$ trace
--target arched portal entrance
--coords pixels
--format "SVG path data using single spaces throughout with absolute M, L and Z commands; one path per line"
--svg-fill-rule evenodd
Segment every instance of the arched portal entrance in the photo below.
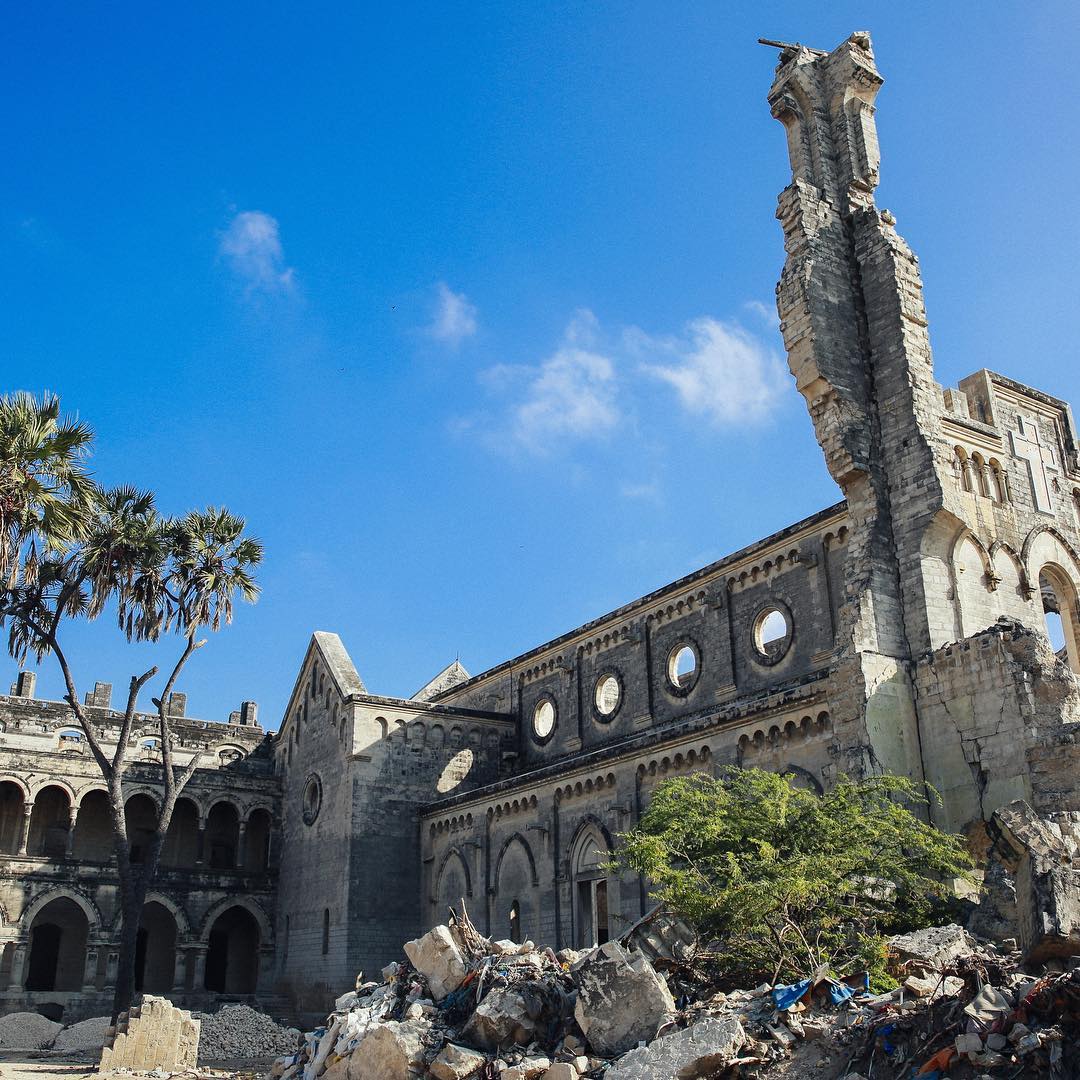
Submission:
M 1039 586 L 1047 633 L 1054 649 L 1075 673 L 1080 674 L 1080 642 L 1077 637 L 1080 624 L 1080 613 L 1076 589 L 1068 575 L 1059 567 L 1047 564 L 1041 571 L 1039 577 Z
M 219 993 L 246 994 L 255 992 L 258 973 L 260 938 L 259 926 L 253 915 L 243 907 L 234 906 L 222 913 L 215 921 L 210 930 L 205 969 L 205 989 Z
M 76 902 L 66 897 L 59 897 L 47 904 L 37 913 L 30 927 L 30 950 L 27 964 L 25 986 L 29 991 L 76 991 L 81 989 L 85 967 L 86 945 L 89 927 L 86 915 Z
M 80 804 L 74 832 L 72 853 L 76 860 L 88 862 L 107 862 L 112 856 L 114 851 L 111 812 L 108 793 L 97 789 L 84 794 Z
M 67 837 L 69 825 L 70 797 L 65 789 L 51 784 L 39 791 L 34 799 L 27 848 L 28 855 L 50 858 L 62 857 L 66 854 Z
M 130 862 L 141 863 L 145 858 L 156 831 L 158 818 L 158 807 L 148 794 L 138 793 L 128 799 L 125 805 L 125 820 L 130 852 Z
M 191 868 L 195 866 L 198 858 L 198 846 L 199 826 L 198 811 L 192 800 L 181 798 L 176 802 L 163 845 L 161 855 L 161 865 Z
M 575 845 L 572 858 L 574 889 L 574 907 L 577 948 L 588 948 L 605 943 L 610 937 L 608 880 L 604 865 L 610 857 L 610 849 L 604 836 L 597 828 L 590 826 L 584 830 Z
M 239 836 L 239 815 L 235 806 L 226 802 L 219 802 L 213 806 L 207 818 L 205 862 L 213 869 L 231 869 L 236 867 Z
M 0 852 L 17 855 L 21 839 L 24 817 L 24 797 L 22 787 L 11 781 L 1 781 L 0 786 Z
M 177 930 L 175 920 L 171 912 L 160 903 L 152 901 L 144 905 L 137 940 L 135 966 L 136 990 L 140 992 L 161 993 L 171 991 L 175 969 L 175 953 Z

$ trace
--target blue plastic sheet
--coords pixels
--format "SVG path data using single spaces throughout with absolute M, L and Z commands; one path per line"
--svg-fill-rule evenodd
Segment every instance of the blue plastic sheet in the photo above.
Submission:
M 809 978 L 796 983 L 774 987 L 771 992 L 775 1004 L 778 1010 L 787 1011 L 806 995 L 813 985 L 813 981 Z

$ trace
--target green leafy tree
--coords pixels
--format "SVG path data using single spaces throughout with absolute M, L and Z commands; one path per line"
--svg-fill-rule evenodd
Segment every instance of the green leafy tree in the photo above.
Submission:
M 126 1009 L 133 998 L 137 934 L 147 892 L 153 881 L 176 801 L 200 763 L 198 752 L 182 767 L 175 763 L 169 704 L 175 684 L 194 653 L 206 643 L 197 636 L 205 630 L 217 631 L 232 619 L 235 597 L 254 602 L 259 591 L 253 575 L 262 557 L 261 543 L 245 534 L 245 521 L 224 509 L 210 508 L 173 518 L 158 514 L 153 494 L 128 487 L 100 489 L 84 468 L 94 438 L 86 425 L 60 420 L 58 399 L 17 394 L 0 399 L 0 569 L 0 630 L 6 630 L 8 652 L 20 663 L 52 657 L 64 678 L 65 698 L 104 777 L 108 793 L 122 915 L 121 944 L 113 1004 L 114 1014 Z M 158 674 L 157 666 L 131 678 L 115 747 L 108 745 L 82 703 L 65 634 L 76 621 L 94 622 L 104 615 L 115 619 L 117 628 L 128 642 L 157 642 L 172 636 L 178 648 L 160 693 L 153 699 L 161 760 L 161 803 L 155 831 L 138 861 L 133 860 L 125 823 L 123 783 L 140 724 L 139 695 Z
M 636 829 L 623 836 L 615 864 L 641 874 L 651 883 L 653 894 L 697 928 L 704 937 L 716 939 L 716 960 L 722 972 L 734 977 L 777 980 L 809 978 L 825 966 L 842 975 L 869 968 L 881 979 L 886 934 L 931 924 L 941 905 L 952 897 L 952 881 L 965 875 L 972 864 L 961 838 L 943 833 L 919 818 L 909 807 L 925 802 L 919 788 L 907 779 L 885 775 L 858 782 L 844 779 L 823 796 L 795 786 L 790 777 L 756 769 L 730 769 L 717 780 L 702 774 L 661 783 Z

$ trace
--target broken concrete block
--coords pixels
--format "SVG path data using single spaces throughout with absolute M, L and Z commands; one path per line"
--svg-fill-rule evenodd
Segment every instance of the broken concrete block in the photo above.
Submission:
M 505 1070 L 500 1075 L 500 1080 L 540 1080 L 552 1065 L 550 1059 L 542 1055 L 538 1055 L 525 1058 L 516 1065 Z
M 616 942 L 608 942 L 589 957 L 578 969 L 578 995 L 574 1015 L 593 1050 L 604 1057 L 616 1056 L 655 1038 L 661 1026 L 671 1018 L 675 1010 L 675 1003 L 665 981 L 643 954 L 628 951 Z
M 411 963 L 427 981 L 436 1001 L 440 1000 L 459 987 L 467 975 L 467 967 L 448 927 L 441 925 L 434 928 L 421 938 L 407 942 L 403 948 Z
M 647 1046 L 631 1050 L 618 1060 L 605 1075 L 605 1080 L 671 1080 L 676 1077 L 680 1080 L 690 1080 L 717 1075 L 733 1061 L 746 1042 L 746 1036 L 740 1023 L 732 1017 L 718 1018 L 710 1017 L 699 1021 L 689 1028 L 664 1035 Z
M 1013 873 L 1015 883 L 1019 946 L 1028 962 L 1044 962 L 1051 958 L 1080 954 L 1080 870 L 1070 866 L 1070 852 L 1050 822 L 1043 821 L 1025 800 L 1018 800 L 995 811 L 989 827 L 995 839 L 995 852 Z
M 463 1038 L 491 1052 L 509 1044 L 525 1046 L 532 1042 L 536 1034 L 535 1022 L 530 1016 L 524 999 L 521 994 L 511 989 L 496 989 L 489 993 L 476 1008 L 462 1030 Z
M 888 944 L 902 967 L 914 966 L 929 971 L 939 971 L 959 957 L 971 951 L 972 942 L 965 930 L 956 923 L 943 926 L 928 928 L 892 938 Z
M 579 1074 L 578 1070 L 570 1063 L 560 1062 L 552 1065 L 543 1075 L 543 1080 L 578 1080 Z
M 471 1049 L 448 1043 L 430 1064 L 429 1071 L 436 1080 L 463 1080 L 479 1070 L 487 1060 L 485 1056 Z
M 413 1020 L 401 1022 L 390 1021 L 375 1027 L 362 1039 L 350 1060 L 349 1075 L 360 1080 L 365 1080 L 369 1077 L 381 1080 L 412 1080 L 425 1076 L 425 1037 L 431 1032 L 431 1025 L 426 1022 Z
M 111 1029 L 100 1058 L 99 1072 L 121 1069 L 148 1071 L 158 1069 L 172 1072 L 196 1068 L 200 1030 L 200 1022 L 192 1018 L 190 1013 L 173 1007 L 167 999 L 146 994 L 141 1005 L 119 1015 L 116 1027 Z

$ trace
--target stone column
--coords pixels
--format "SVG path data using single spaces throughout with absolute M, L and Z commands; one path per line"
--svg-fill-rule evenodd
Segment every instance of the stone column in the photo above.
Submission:
M 281 837 L 281 823 L 279 819 L 272 822 L 268 844 L 267 853 L 267 861 L 266 870 L 278 869 L 280 859 Z
M 69 817 L 68 828 L 65 851 L 65 858 L 71 858 L 73 853 L 73 847 L 75 832 L 79 810 L 78 805 L 72 805 L 69 810 Z
M 180 995 L 186 994 L 187 950 L 177 946 L 175 952 L 174 976 L 171 992 L 174 1002 L 179 1000 Z
M 205 971 L 207 951 L 207 944 L 200 944 L 194 947 L 195 961 L 193 984 L 192 989 L 194 993 L 201 993 L 205 988 Z
M 274 974 L 274 952 L 271 946 L 261 946 L 259 951 L 256 993 L 268 993 L 272 987 Z
M 99 951 L 97 945 L 87 945 L 82 990 L 83 994 L 96 992 Z
M 198 827 L 197 847 L 196 860 L 195 859 L 196 866 L 202 866 L 204 863 L 206 825 L 205 820 L 200 819 Z
M 23 985 L 25 978 L 25 967 L 27 952 L 27 944 L 22 942 L 17 942 L 13 950 L 12 963 L 8 990 L 9 994 L 21 994 L 23 990 Z
M 246 849 L 247 845 L 246 836 L 246 832 L 247 822 L 242 820 L 239 824 L 238 831 L 238 840 L 235 864 L 237 869 L 244 869 L 246 862 Z
M 106 967 L 106 977 L 105 982 L 106 986 L 115 986 L 118 968 L 119 953 L 118 950 L 110 949 L 107 956 Z
M 34 802 L 28 802 L 24 804 L 24 817 L 17 854 L 24 857 L 27 853 L 27 848 L 32 814 L 34 806 Z

